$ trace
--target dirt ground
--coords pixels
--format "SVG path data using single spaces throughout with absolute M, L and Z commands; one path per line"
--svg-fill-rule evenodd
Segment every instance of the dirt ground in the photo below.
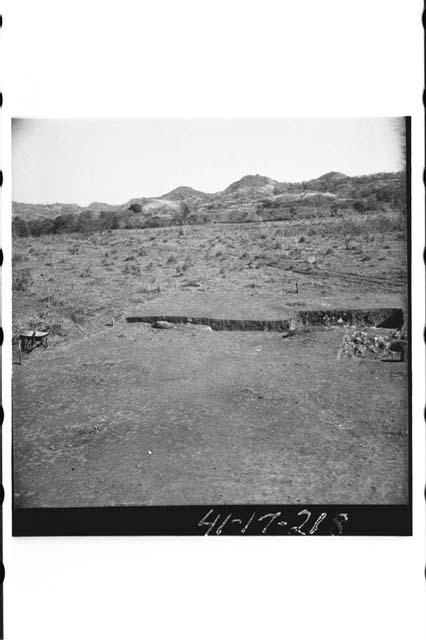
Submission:
M 184 234 L 176 228 L 98 233 L 87 237 L 51 236 L 15 240 L 14 275 L 30 269 L 29 285 L 14 291 L 14 327 L 44 323 L 53 328 L 49 349 L 38 349 L 13 369 L 15 507 L 235 503 L 405 503 L 408 499 L 408 416 L 407 363 L 357 358 L 337 359 L 346 328 L 315 331 L 285 338 L 278 332 L 213 331 L 188 325 L 166 331 L 124 322 L 127 315 L 169 314 L 254 319 L 284 318 L 301 309 L 406 307 L 406 250 L 403 232 L 359 233 L 354 239 L 337 237 L 324 225 L 309 236 L 303 228 L 281 222 L 267 225 L 217 225 L 186 229 Z
M 219 224 L 180 228 L 176 227 L 96 233 L 86 236 L 71 234 L 14 239 L 14 278 L 29 270 L 32 281 L 22 290 L 14 289 L 13 312 L 15 327 L 46 322 L 52 329 L 51 344 L 70 340 L 98 330 L 113 320 L 142 313 L 228 317 L 279 318 L 293 309 L 405 306 L 406 284 L 406 243 L 404 233 L 399 231 L 369 232 L 372 222 L 364 217 L 352 222 L 356 235 L 335 236 L 336 219 L 305 223 Z M 351 223 L 349 219 L 345 225 L 350 231 Z
M 334 328 L 284 339 L 277 332 L 216 332 L 200 327 L 182 327 L 166 331 L 128 324 L 116 326 L 106 340 L 83 339 L 71 349 L 66 346 L 37 360 L 27 361 L 14 377 L 15 503 L 18 507 L 94 506 L 98 505 L 302 502 L 315 503 L 403 503 L 407 501 L 407 423 L 406 364 L 356 359 L 342 360 L 336 359 L 345 329 Z

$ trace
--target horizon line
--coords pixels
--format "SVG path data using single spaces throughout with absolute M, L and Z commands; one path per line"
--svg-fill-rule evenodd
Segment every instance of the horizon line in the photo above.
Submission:
M 92 200 L 86 205 L 82 205 L 74 201 L 36 202 L 27 202 L 20 200 L 11 200 L 12 203 L 37 206 L 70 205 L 74 205 L 83 208 L 88 208 L 92 204 L 104 204 L 108 206 L 121 206 L 134 199 L 159 199 L 180 188 L 189 188 L 207 195 L 215 195 L 223 192 L 230 186 L 246 177 L 253 176 L 258 176 L 270 179 L 281 184 L 300 184 L 304 182 L 308 182 L 319 179 L 330 174 L 339 173 L 343 176 L 350 178 L 359 178 L 367 176 L 377 175 L 382 173 L 387 174 L 395 174 L 404 172 L 405 168 L 394 171 L 377 171 L 354 175 L 345 174 L 337 170 L 330 170 L 316 177 L 290 181 L 277 179 L 257 173 L 247 174 L 231 182 L 221 190 L 213 192 L 209 192 L 187 185 L 178 185 L 165 193 L 157 196 L 132 196 L 123 202 L 111 204 L 102 200 Z

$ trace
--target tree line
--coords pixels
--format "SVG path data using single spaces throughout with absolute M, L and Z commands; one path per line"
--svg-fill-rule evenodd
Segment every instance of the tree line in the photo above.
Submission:
M 311 198 L 309 202 L 301 202 L 296 205 L 286 205 L 267 198 L 248 208 L 243 205 L 239 208 L 226 211 L 217 206 L 214 210 L 192 211 L 184 202 L 179 211 L 171 215 L 141 215 L 142 209 L 138 203 L 132 204 L 127 209 L 102 211 L 98 214 L 90 210 L 83 211 L 78 214 L 68 213 L 59 215 L 54 218 L 34 218 L 27 220 L 15 215 L 12 220 L 12 234 L 19 237 L 38 236 L 46 234 L 83 233 L 121 229 L 135 229 L 185 225 L 204 224 L 210 222 L 232 222 L 236 223 L 289 220 L 300 218 L 327 217 L 339 217 L 352 213 L 365 214 L 395 210 L 405 213 L 405 195 L 402 191 L 383 187 L 373 192 L 362 194 L 366 197 L 342 199 L 335 203 L 326 203 L 323 197 Z

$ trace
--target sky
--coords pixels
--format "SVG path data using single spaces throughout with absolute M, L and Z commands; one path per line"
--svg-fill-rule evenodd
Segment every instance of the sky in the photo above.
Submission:
M 159 196 L 182 184 L 207 192 L 217 192 L 247 174 L 261 174 L 280 181 L 298 181 L 315 178 L 329 171 L 338 171 L 353 176 L 385 171 L 397 171 L 403 168 L 402 130 L 405 122 L 398 118 L 363 118 L 359 119 L 225 120 L 49 120 L 14 119 L 12 129 L 13 200 L 28 203 L 75 203 L 85 206 L 94 201 L 120 205 L 131 198 Z

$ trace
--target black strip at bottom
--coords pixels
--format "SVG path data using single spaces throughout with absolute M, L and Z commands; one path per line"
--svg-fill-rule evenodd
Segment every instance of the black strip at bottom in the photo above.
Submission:
M 327 536 L 331 535 L 358 536 L 412 536 L 412 513 L 410 505 L 306 505 L 302 504 L 276 505 L 231 505 L 120 507 L 59 508 L 17 509 L 13 510 L 13 536 L 86 536 L 90 535 L 105 536 L 145 536 L 248 535 L 252 536 L 283 535 Z

